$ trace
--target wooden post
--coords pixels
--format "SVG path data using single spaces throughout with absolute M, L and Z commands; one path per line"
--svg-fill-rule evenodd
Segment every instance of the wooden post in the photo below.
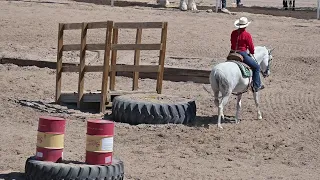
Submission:
M 60 103 L 61 90 L 62 68 L 62 61 L 63 49 L 62 51 L 63 45 L 63 37 L 64 25 L 60 23 L 59 22 L 58 35 L 58 39 L 57 56 L 56 73 L 56 95 L 55 99 L 56 103 Z
M 320 0 L 318 0 L 317 5 L 317 19 L 320 20 Z
M 157 81 L 157 85 L 156 90 L 158 94 L 161 94 L 162 92 L 162 85 L 164 70 L 164 64 L 166 49 L 167 30 L 167 28 L 168 23 L 164 22 L 163 24 L 161 36 L 161 44 L 162 46 L 160 52 L 159 59 L 160 71 L 158 72 Z
M 77 107 L 80 108 L 81 106 L 83 96 L 84 86 L 85 63 L 86 49 L 86 45 L 87 29 L 88 25 L 87 23 L 83 23 L 82 25 L 81 40 L 80 61 L 79 73 L 78 90 L 78 96 Z
M 113 91 L 115 90 L 115 81 L 116 71 L 112 71 L 110 74 L 110 90 Z M 118 28 L 114 28 L 113 31 L 112 44 L 117 44 L 118 42 Z M 112 50 L 111 63 L 111 68 L 114 65 L 116 65 L 117 54 L 117 50 Z
M 139 87 L 138 86 L 139 72 L 136 72 L 136 70 L 133 74 L 133 85 L 132 90 L 137 90 Z M 140 63 L 140 50 L 135 50 L 134 59 L 134 65 L 139 65 Z M 142 30 L 140 27 L 138 30 L 137 28 L 136 39 L 136 44 L 141 44 L 142 34 Z
M 110 58 L 111 42 L 111 38 L 113 29 L 113 25 L 114 25 L 113 21 L 107 21 L 106 40 L 105 44 L 104 63 L 104 67 L 103 72 L 101 93 L 100 108 L 100 112 L 104 113 L 105 111 L 105 107 L 107 95 L 108 78 L 110 67 Z

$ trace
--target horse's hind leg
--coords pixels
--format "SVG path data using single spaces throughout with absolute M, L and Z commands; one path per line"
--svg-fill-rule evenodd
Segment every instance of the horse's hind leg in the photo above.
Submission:
M 260 121 L 262 118 L 262 116 L 259 105 L 259 92 L 254 92 L 253 94 L 255 103 L 257 110 L 257 116 Z
M 224 128 L 221 126 L 221 118 L 225 119 L 224 118 L 223 107 L 224 109 L 224 107 L 227 103 L 230 96 L 230 94 L 226 94 L 228 95 L 223 95 L 223 96 L 220 103 L 218 107 L 218 127 L 222 129 Z
M 237 125 L 240 121 L 239 118 L 239 117 L 241 106 L 241 102 L 242 94 L 240 94 L 237 96 L 237 101 L 236 110 L 235 121 Z
M 218 108 L 219 106 L 219 91 L 214 91 L 214 103 Z

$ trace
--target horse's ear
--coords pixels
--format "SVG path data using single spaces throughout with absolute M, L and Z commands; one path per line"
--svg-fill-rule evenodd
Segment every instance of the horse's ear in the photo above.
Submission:
M 270 55 L 274 49 L 275 51 L 275 48 L 270 48 L 272 49 L 268 49 L 269 53 Z

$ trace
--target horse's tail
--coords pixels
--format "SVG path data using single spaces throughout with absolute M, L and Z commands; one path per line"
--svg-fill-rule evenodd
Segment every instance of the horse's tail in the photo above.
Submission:
M 225 94 L 229 89 L 229 84 L 227 78 L 225 77 L 223 72 L 219 69 L 216 69 L 212 71 L 210 75 L 210 83 L 213 90 L 214 91 L 218 91 L 222 94 Z

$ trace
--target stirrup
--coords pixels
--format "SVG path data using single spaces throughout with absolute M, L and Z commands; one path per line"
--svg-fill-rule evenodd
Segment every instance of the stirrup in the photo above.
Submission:
M 265 87 L 266 86 L 262 85 L 258 88 L 253 88 L 255 87 L 251 86 L 252 88 L 253 93 L 254 92 L 258 92 L 260 90 L 264 89 Z

